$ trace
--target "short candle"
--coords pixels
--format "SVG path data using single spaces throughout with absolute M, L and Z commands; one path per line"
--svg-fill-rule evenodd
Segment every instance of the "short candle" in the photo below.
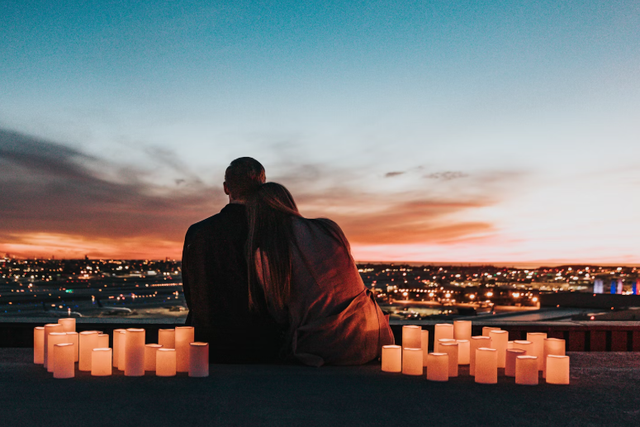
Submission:
M 543 378 L 546 378 L 546 366 L 548 359 L 547 357 L 550 355 L 565 355 L 565 340 L 561 339 L 551 338 L 544 339 L 543 356 L 545 360 L 543 364 Z
M 44 364 L 44 327 L 34 327 L 34 351 L 33 358 L 34 364 Z
M 406 375 L 423 375 L 423 354 L 421 348 L 403 348 L 402 373 Z
M 511 377 L 515 377 L 516 373 L 516 359 L 517 357 L 526 355 L 526 350 L 513 348 L 511 349 L 507 349 L 506 352 L 505 376 Z
M 553 355 L 551 354 L 547 356 L 546 371 L 546 382 L 549 384 L 568 385 L 570 382 L 570 360 L 569 356 L 563 355 Z
M 440 347 L 440 346 L 442 343 L 451 342 L 456 342 L 456 339 L 442 338 L 435 342 L 434 343 L 434 352 L 442 353 L 443 352 Z
M 488 336 L 472 336 L 470 343 L 470 360 L 469 367 L 470 365 L 469 373 L 471 376 L 475 376 L 475 366 L 476 350 L 481 347 L 487 347 L 487 348 L 491 347 L 491 338 Z
M 397 345 L 382 345 L 381 360 L 381 370 L 385 372 L 402 372 L 402 350 L 401 346 Z
M 521 340 L 516 340 L 512 343 L 514 343 L 514 348 L 525 350 L 527 353 L 527 355 L 532 355 L 533 349 L 533 344 L 531 341 Z
M 156 353 L 156 376 L 171 377 L 176 375 L 176 350 L 171 348 L 159 348 Z
M 516 356 L 515 369 L 515 383 L 523 385 L 538 385 L 538 365 L 536 356 L 524 355 Z
M 195 341 L 194 336 L 194 328 L 190 326 L 175 327 L 175 339 L 176 361 L 176 372 L 188 372 L 189 368 L 189 344 Z
M 164 348 L 159 344 L 146 344 L 145 347 L 144 363 L 144 367 L 145 371 L 156 371 L 156 360 L 157 356 L 156 353 L 159 348 Z
M 406 325 L 402 327 L 402 348 L 422 348 L 421 330 L 421 326 L 411 325 Z
M 209 344 L 204 342 L 194 342 L 190 344 L 189 371 L 189 377 L 209 377 Z
M 448 374 L 449 378 L 458 376 L 458 362 L 459 346 L 457 342 L 441 342 L 440 345 L 441 352 L 448 354 L 449 369 Z
M 71 378 L 75 376 L 74 351 L 74 346 L 70 343 L 61 343 L 53 345 L 53 366 L 54 364 L 53 374 L 54 378 Z
M 92 352 L 91 376 L 108 376 L 112 375 L 112 348 L 95 348 Z
M 54 355 L 54 346 L 57 344 L 67 343 L 67 336 L 65 332 L 53 332 L 49 334 L 48 345 L 48 352 L 50 356 Z M 56 361 L 55 356 L 54 357 L 50 357 L 47 366 L 47 372 L 54 372 L 55 365 Z M 67 350 L 64 354 L 66 355 L 71 350 Z M 74 356 L 71 354 L 72 360 Z
M 494 348 L 487 348 L 481 347 L 476 350 L 475 382 L 485 384 L 497 384 L 497 350 Z
M 449 357 L 447 353 L 432 353 L 428 355 L 427 376 L 427 380 L 434 381 L 448 381 L 449 363 Z
M 459 340 L 470 340 L 472 335 L 472 322 L 467 320 L 454 320 L 453 324 L 454 326 L 454 339 Z

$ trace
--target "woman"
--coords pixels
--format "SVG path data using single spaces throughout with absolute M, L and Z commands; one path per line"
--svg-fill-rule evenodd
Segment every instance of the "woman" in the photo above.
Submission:
M 289 191 L 278 183 L 265 183 L 248 202 L 249 234 L 247 245 L 250 305 L 255 308 L 265 307 L 285 331 L 283 354 L 287 359 L 293 358 L 307 365 L 320 366 L 324 364 L 350 365 L 367 363 L 377 357 L 382 345 L 391 344 L 395 341 L 387 320 L 363 283 L 351 254 L 348 241 L 337 224 L 327 219 L 306 219 L 301 216 Z

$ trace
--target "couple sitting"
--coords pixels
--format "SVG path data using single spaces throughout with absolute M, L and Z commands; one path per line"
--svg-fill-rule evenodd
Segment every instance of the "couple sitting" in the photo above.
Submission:
M 378 356 L 382 345 L 394 343 L 388 322 L 362 281 L 350 252 L 348 241 L 337 224 L 327 219 L 306 219 L 301 216 L 289 191 L 280 184 L 266 183 L 263 165 L 251 158 L 241 158 L 233 161 L 226 171 L 224 188 L 230 202 L 220 213 L 191 226 L 187 232 L 183 254 L 183 281 L 185 297 L 190 310 L 187 323 L 195 327 L 196 339 L 210 342 L 211 362 L 231 363 L 293 361 L 315 366 L 326 364 L 349 365 L 367 363 Z

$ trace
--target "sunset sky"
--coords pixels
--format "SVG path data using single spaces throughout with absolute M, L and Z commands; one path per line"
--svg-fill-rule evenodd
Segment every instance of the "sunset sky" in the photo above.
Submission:
M 28 257 L 180 258 L 187 226 L 219 211 L 226 202 L 222 187 L 224 169 L 235 157 L 253 156 L 265 165 L 268 179 L 289 187 L 305 217 L 331 217 L 344 229 L 357 261 L 552 263 L 574 262 L 640 264 L 640 3 L 636 1 L 283 1 L 62 1 L 36 0 L 0 3 L 0 254 Z

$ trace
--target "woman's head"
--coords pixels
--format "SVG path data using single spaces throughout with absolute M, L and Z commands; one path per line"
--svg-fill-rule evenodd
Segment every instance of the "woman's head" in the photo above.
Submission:
M 283 185 L 273 182 L 268 182 L 261 185 L 249 200 L 249 207 L 261 211 L 269 210 L 274 210 L 281 213 L 291 215 L 298 216 L 300 215 L 294 200 L 291 194 Z

